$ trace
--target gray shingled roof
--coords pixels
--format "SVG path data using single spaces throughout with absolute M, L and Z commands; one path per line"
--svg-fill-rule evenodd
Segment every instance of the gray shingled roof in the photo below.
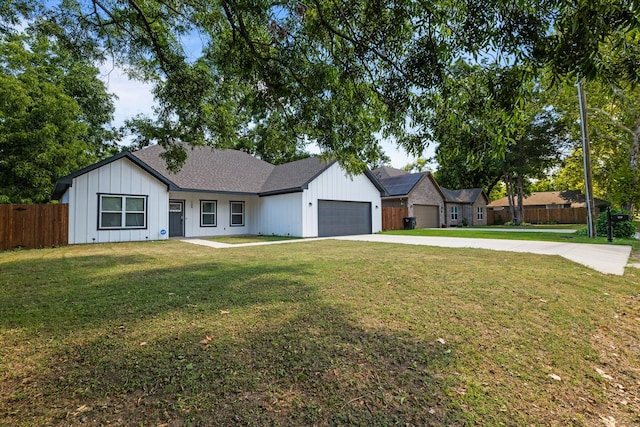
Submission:
M 409 174 L 407 174 L 385 178 L 380 178 L 379 181 L 386 190 L 389 197 L 398 196 L 403 196 L 409 194 L 415 186 L 423 177 L 425 173 L 419 173 Z
M 482 188 L 478 188 L 457 190 L 451 190 L 441 187 L 441 189 L 445 196 L 446 202 L 455 203 L 474 203 L 481 194 L 482 194 L 483 190 Z
M 198 190 L 220 192 L 247 193 L 259 193 L 263 185 L 276 167 L 247 153 L 235 150 L 220 150 L 209 147 L 186 147 L 188 156 L 185 163 L 177 174 L 167 170 L 165 160 L 159 156 L 164 150 L 162 146 L 156 145 L 132 153 L 137 157 L 164 176 L 168 178 L 183 190 Z
M 187 153 L 186 162 L 177 173 L 170 172 L 167 168 L 165 160 L 160 156 L 165 150 L 161 146 L 155 145 L 132 153 L 128 152 L 121 153 L 62 178 L 57 181 L 53 194 L 53 198 L 60 198 L 72 183 L 73 178 L 122 158 L 127 158 L 167 185 L 168 190 L 179 191 L 194 191 L 254 194 L 263 196 L 301 191 L 307 188 L 309 183 L 336 162 L 326 161 L 317 157 L 308 158 L 276 166 L 237 150 L 221 150 L 208 147 L 193 147 L 185 146 Z M 368 171 L 364 173 L 383 194 L 384 189 L 373 175 Z
M 315 178 L 336 161 L 327 162 L 317 157 L 308 158 L 276 166 L 266 180 L 260 190 L 260 194 L 270 194 L 284 192 L 290 190 L 307 188 L 308 183 Z
M 408 175 L 410 173 L 407 171 L 402 169 L 398 169 L 386 166 L 382 166 L 371 171 L 376 178 L 380 180 L 404 175 Z

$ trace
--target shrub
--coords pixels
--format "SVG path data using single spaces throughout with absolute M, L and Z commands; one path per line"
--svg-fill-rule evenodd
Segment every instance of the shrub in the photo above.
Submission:
M 618 238 L 630 238 L 635 234 L 636 230 L 631 220 L 628 221 L 614 222 L 612 224 L 613 237 Z M 596 223 L 596 231 L 598 236 L 607 236 L 607 213 L 603 212 L 598 217 Z M 615 209 L 611 209 L 611 214 L 627 214 L 629 212 L 613 208 Z
M 581 236 L 588 236 L 588 227 L 584 227 L 577 230 L 576 231 L 574 234 L 574 235 Z

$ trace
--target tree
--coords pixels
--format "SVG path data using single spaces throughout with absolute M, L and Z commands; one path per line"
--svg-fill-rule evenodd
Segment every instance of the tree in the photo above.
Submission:
M 640 152 L 640 88 L 620 82 L 614 85 L 599 81 L 593 81 L 584 85 L 587 95 L 593 178 L 594 195 L 630 210 L 632 206 L 638 206 L 640 202 L 640 195 L 638 159 Z M 555 178 L 555 182 L 558 187 L 570 189 L 583 189 L 582 147 L 575 146 Z M 579 137 L 578 115 L 575 107 L 576 99 L 575 85 L 567 84 L 559 91 L 555 102 L 558 107 L 565 109 L 568 117 L 574 124 L 572 131 L 578 141 Z
M 58 3 L 32 0 L 12 0 L 0 8 L 0 24 L 28 14 L 59 37 L 81 57 L 101 60 L 110 59 L 126 68 L 132 76 L 155 84 L 157 141 L 168 147 L 177 167 L 184 155 L 173 143 L 178 140 L 221 147 L 259 145 L 264 138 L 250 135 L 253 125 L 269 129 L 275 139 L 293 147 L 312 142 L 354 172 L 379 160 L 379 136 L 396 136 L 411 153 L 420 153 L 428 142 L 420 130 L 405 126 L 407 121 L 420 122 L 423 95 L 440 90 L 451 64 L 462 58 L 516 66 L 521 70 L 534 70 L 549 63 L 559 76 L 572 72 L 574 76 L 620 75 L 630 82 L 638 82 L 638 3 L 619 0 L 560 2 L 553 0 L 527 0 L 515 2 L 500 0 L 444 0 L 436 2 L 361 0 L 262 1 L 236 0 L 170 2 L 165 0 L 68 0 Z M 602 61 L 601 42 L 610 41 L 615 48 L 610 61 Z M 498 138 L 492 153 L 499 157 L 510 137 Z M 183 39 L 200 39 L 202 45 L 190 52 Z M 526 79 L 526 73 L 520 72 L 511 77 Z
M 102 156 L 109 145 L 105 141 L 110 131 L 103 125 L 110 121 L 113 110 L 111 99 L 97 75 L 98 71 L 92 65 L 71 59 L 59 46 L 38 34 L 30 35 L 0 35 L 0 202 L 47 202 L 56 179 L 91 163 Z
M 532 79 L 527 83 L 522 79 L 514 77 L 520 72 L 517 68 L 470 65 L 460 61 L 446 80 L 445 89 L 430 100 L 423 116 L 422 128 L 431 131 L 430 138 L 439 144 L 435 154 L 440 166 L 436 176 L 441 184 L 455 188 L 483 187 L 488 194 L 500 180 L 504 182 L 514 221 L 518 225 L 522 218 L 522 201 L 527 192 L 530 180 L 544 178 L 548 170 L 559 162 L 562 150 L 569 142 L 569 133 L 562 116 L 547 103 L 541 90 L 540 79 Z M 502 146 L 501 155 L 494 155 L 495 146 Z M 513 101 L 514 97 L 523 99 L 516 105 Z
M 439 166 L 434 176 L 441 185 L 450 188 L 482 188 L 489 194 L 497 183 L 502 179 L 504 172 L 504 156 L 495 155 L 493 148 L 515 138 L 508 126 L 515 120 L 511 106 L 511 101 L 506 99 L 513 96 L 520 86 L 514 84 L 508 76 L 509 71 L 468 64 L 460 60 L 450 70 L 442 86 L 442 90 L 422 97 L 422 106 L 420 115 L 414 114 L 414 126 L 420 130 L 419 140 L 425 139 L 437 143 L 436 159 Z

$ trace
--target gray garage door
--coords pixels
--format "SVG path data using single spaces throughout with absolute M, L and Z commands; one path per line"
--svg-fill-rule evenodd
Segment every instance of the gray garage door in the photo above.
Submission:
M 372 232 L 371 211 L 371 203 L 367 202 L 354 202 L 318 200 L 318 233 L 319 237 L 346 235 L 363 234 L 369 234 Z
M 440 228 L 439 219 L 439 206 L 419 205 L 413 204 L 413 212 L 416 219 L 416 228 Z

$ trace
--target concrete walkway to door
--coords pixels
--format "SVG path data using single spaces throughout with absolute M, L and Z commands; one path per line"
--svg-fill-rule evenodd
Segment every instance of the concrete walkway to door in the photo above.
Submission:
M 474 248 L 491 250 L 549 255 L 557 255 L 588 267 L 605 274 L 623 275 L 631 250 L 631 246 L 596 244 L 586 244 L 555 242 L 514 240 L 448 237 L 412 236 L 380 234 L 341 236 L 322 238 L 312 238 L 241 244 L 228 244 L 200 239 L 185 239 L 181 241 L 220 249 L 236 247 L 257 246 L 276 244 L 291 244 L 330 239 L 401 244 L 420 245 L 453 248 Z

